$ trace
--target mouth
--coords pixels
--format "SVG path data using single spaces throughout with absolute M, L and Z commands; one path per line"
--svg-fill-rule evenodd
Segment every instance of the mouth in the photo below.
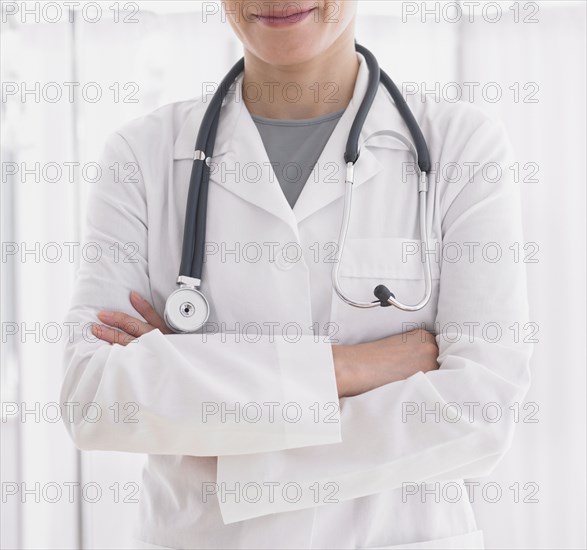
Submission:
M 294 25 L 300 23 L 306 19 L 318 9 L 314 7 L 304 11 L 300 10 L 288 15 L 277 16 L 274 14 L 260 14 L 255 16 L 258 21 L 268 26 L 275 27 L 284 27 Z

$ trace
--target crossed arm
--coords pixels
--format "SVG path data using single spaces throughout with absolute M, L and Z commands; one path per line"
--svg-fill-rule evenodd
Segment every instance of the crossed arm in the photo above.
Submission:
M 428 372 L 439 368 L 438 361 L 438 349 L 434 336 L 425 330 L 418 329 L 371 342 L 352 345 L 333 345 L 332 349 L 337 387 L 339 397 L 347 397 L 359 395 L 392 382 L 406 379 L 418 372 Z M 93 325 L 92 332 L 99 339 L 112 344 L 116 343 L 125 346 L 133 340 L 157 328 L 164 334 L 173 334 L 149 302 L 133 290 L 129 297 L 132 306 L 143 319 L 137 318 L 123 312 L 99 311 L 98 317 L 102 323 Z

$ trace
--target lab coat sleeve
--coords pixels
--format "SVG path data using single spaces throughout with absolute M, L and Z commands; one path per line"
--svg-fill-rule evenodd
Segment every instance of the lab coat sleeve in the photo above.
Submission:
M 454 161 L 478 163 L 474 176 L 451 186 L 440 200 L 443 214 L 443 243 L 476 253 L 471 262 L 467 252 L 460 261 L 444 262 L 441 270 L 437 322 L 440 369 L 425 374 L 420 372 L 405 380 L 392 383 L 355 397 L 341 399 L 342 441 L 338 444 L 245 456 L 219 457 L 217 483 L 232 487 L 250 483 L 266 488 L 261 499 L 236 501 L 228 495 L 220 503 L 224 522 L 229 523 L 267 514 L 325 505 L 399 488 L 405 483 L 453 480 L 488 475 L 510 446 L 515 422 L 512 410 L 524 397 L 529 385 L 529 364 L 531 345 L 528 341 L 528 310 L 524 258 L 513 257 L 516 250 L 523 252 L 519 187 L 513 180 L 510 169 L 514 162 L 506 135 L 500 123 L 487 119 L 471 135 Z M 491 184 L 481 171 L 490 162 L 496 162 L 503 172 L 500 181 Z M 500 251 L 501 259 L 493 261 Z
M 103 180 L 93 185 L 89 195 L 84 249 L 91 251 L 80 268 L 66 322 L 72 332 L 63 354 L 67 369 L 60 394 L 65 424 L 76 445 L 82 450 L 110 450 L 142 453 L 205 456 L 259 452 L 340 442 L 338 400 L 331 346 L 306 335 L 299 342 L 288 344 L 282 339 L 238 340 L 238 335 L 218 334 L 165 335 L 155 329 L 125 346 L 98 341 L 91 333 L 91 325 L 99 321 L 95 315 L 102 309 L 125 312 L 136 318 L 141 317 L 129 303 L 129 293 L 133 289 L 149 300 L 148 227 L 145 187 L 131 149 L 122 135 L 115 133 L 108 141 L 101 162 Z M 311 412 L 316 404 L 335 409 L 328 422 L 316 422 Z M 297 403 L 306 413 L 292 421 L 293 412 L 285 407 L 289 403 Z

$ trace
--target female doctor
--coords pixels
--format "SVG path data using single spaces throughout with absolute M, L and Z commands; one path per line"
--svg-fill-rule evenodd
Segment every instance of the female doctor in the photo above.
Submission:
M 510 407 L 523 398 L 528 386 L 530 349 L 516 329 L 528 319 L 524 269 L 511 252 L 521 241 L 519 196 L 508 169 L 514 162 L 501 125 L 470 105 L 412 101 L 409 106 L 428 144 L 432 165 L 426 204 L 427 250 L 419 234 L 419 178 L 410 150 L 411 134 L 388 91 L 380 84 L 360 133 L 351 211 L 344 253 L 339 259 L 337 244 L 344 210 L 347 138 L 368 88 L 369 74 L 365 56 L 355 50 L 356 1 L 310 0 L 265 2 L 225 0 L 224 8 L 244 50 L 245 67 L 222 104 L 209 174 L 204 265 L 199 289 L 211 308 L 206 323 L 194 333 L 173 332 L 164 321 L 165 300 L 176 289 L 195 143 L 210 98 L 173 103 L 122 127 L 107 142 L 101 165 L 134 168 L 115 178 L 113 171 L 91 190 L 85 239 L 101 246 L 101 260 L 82 265 L 68 318 L 77 329 L 67 348 L 62 401 L 97 405 L 104 414 L 92 421 L 80 414 L 67 418 L 67 428 L 79 449 L 147 453 L 136 538 L 149 547 L 186 548 L 483 548 L 483 535 L 476 524 L 464 479 L 491 473 L 510 444 L 514 425 Z M 425 254 L 430 258 L 431 299 L 417 312 L 391 307 L 358 308 L 344 302 L 333 288 L 331 272 L 338 261 L 340 287 L 351 300 L 370 302 L 376 285 L 383 284 L 404 304 L 417 304 L 425 290 Z

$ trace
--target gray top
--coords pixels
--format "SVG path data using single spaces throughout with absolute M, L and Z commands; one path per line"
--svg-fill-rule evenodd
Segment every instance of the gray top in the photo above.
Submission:
M 279 183 L 289 204 L 293 208 L 322 152 L 344 111 L 339 112 L 315 118 L 302 120 L 280 120 L 251 115 L 258 129 Z

